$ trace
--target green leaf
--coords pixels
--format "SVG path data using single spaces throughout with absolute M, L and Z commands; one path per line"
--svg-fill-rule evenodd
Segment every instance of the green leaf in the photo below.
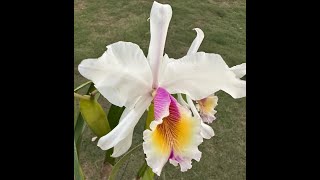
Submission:
M 148 166 L 146 169 L 142 178 L 142 180 L 153 180 L 154 178 L 154 174 L 151 168 Z
M 84 180 L 84 176 L 80 165 L 79 163 L 77 151 L 75 141 L 74 144 L 74 179 L 77 180 Z
M 74 122 L 74 132 L 75 136 L 74 138 L 77 143 L 77 141 L 78 139 L 83 130 L 85 125 L 83 119 L 80 114 L 79 109 L 76 103 L 76 99 L 73 100 L 75 100 L 74 103 L 74 119 L 75 117 Z M 88 94 L 95 89 L 95 88 L 92 82 L 91 81 L 88 82 L 91 82 L 91 83 L 88 89 L 86 94 Z M 99 97 L 98 95 L 97 98 Z M 75 90 L 76 92 L 76 89 Z
M 109 149 L 106 151 L 104 162 L 104 163 L 107 162 L 111 164 L 112 165 L 116 164 L 115 163 L 115 158 L 111 157 L 111 156 L 113 152 L 113 148 Z
M 111 129 L 113 129 L 118 125 L 119 121 L 120 118 L 125 108 L 126 107 L 119 107 L 112 104 L 109 110 L 107 118 L 108 118 L 108 121 Z
M 151 129 L 149 127 L 151 122 L 154 120 L 154 105 L 152 102 L 151 105 L 149 107 L 148 113 L 145 126 L 145 129 Z
M 85 116 L 86 117 L 90 119 L 90 117 L 93 122 L 88 124 L 90 129 L 99 137 L 100 137 L 106 134 L 110 131 L 110 126 L 109 128 L 108 120 L 105 118 L 106 116 L 102 108 L 98 102 L 97 101 L 100 96 L 100 93 L 96 93 L 93 101 L 92 99 L 90 103 L 82 101 L 82 106 L 85 106 L 91 103 L 94 103 L 93 107 L 90 105 L 88 105 L 92 107 L 87 110 L 84 110 Z M 74 114 L 76 119 L 74 121 L 75 123 L 74 128 L 75 126 L 74 135 L 74 139 L 76 143 L 76 145 L 78 156 L 79 154 L 79 150 L 81 145 L 82 139 L 82 135 L 86 125 L 85 121 L 83 117 L 83 113 L 78 112 Z M 91 124 L 96 124 L 95 121 L 98 119 L 94 120 L 90 115 L 88 117 L 87 115 L 88 111 L 92 111 L 90 112 L 93 113 L 96 111 L 100 112 L 100 116 L 104 117 L 105 121 L 100 122 L 96 123 L 99 125 L 93 125 Z M 80 89 L 89 84 L 90 84 L 86 94 L 88 95 L 96 89 L 91 81 L 90 81 L 81 85 L 74 90 L 75 92 Z M 105 162 L 112 164 L 110 165 L 114 165 L 115 160 L 116 159 L 109 156 L 113 153 L 113 148 L 112 148 L 106 151 L 105 159 Z M 106 127 L 104 128 L 98 128 L 98 130 L 97 131 L 94 127 L 93 129 L 92 126 L 97 126 L 101 125 L 102 123 L 102 127 Z M 103 115 L 101 116 L 101 111 Z M 75 105 L 76 106 L 76 102 Z M 76 108 L 75 109 L 76 112 Z
M 79 151 L 81 144 L 82 134 L 84 131 L 86 125 L 82 116 L 80 112 L 79 113 L 77 106 L 76 108 L 77 114 L 75 114 L 76 121 L 75 119 L 74 122 L 74 141 L 75 141 L 78 154 L 79 156 Z M 92 81 L 86 93 L 87 94 L 88 94 L 94 90 L 95 90 L 94 83 L 93 85 Z M 98 99 L 100 95 L 101 94 L 96 94 L 95 97 L 95 99 Z M 75 103 L 76 105 L 76 102 Z
M 80 111 L 84 119 L 89 127 L 94 133 L 96 135 L 100 138 L 101 137 L 105 135 L 109 132 L 110 132 L 110 127 L 108 122 L 107 117 L 103 109 L 99 103 L 94 99 L 88 100 L 84 99 L 80 99 Z
M 79 111 L 79 109 L 76 102 L 76 99 L 74 99 L 74 131 L 77 123 Z
M 151 168 L 147 165 L 146 161 L 144 161 L 144 163 L 141 167 L 137 175 L 137 178 L 135 179 L 149 180 L 153 180 L 154 174 Z
M 81 145 L 82 135 L 84 131 L 86 123 L 85 125 L 85 123 L 81 114 L 79 114 L 77 120 L 77 122 L 75 126 L 74 135 L 74 141 L 75 141 L 78 153 L 79 153 L 80 145 Z
M 137 177 L 138 179 L 141 178 L 144 174 L 146 170 L 146 169 L 148 166 L 145 160 L 143 164 L 144 165 L 142 165 L 137 174 Z
M 116 178 L 117 173 L 120 168 L 125 161 L 129 158 L 131 154 L 142 146 L 142 143 L 133 148 L 129 151 L 118 161 L 117 162 L 113 168 L 111 172 L 108 180 L 115 180 Z

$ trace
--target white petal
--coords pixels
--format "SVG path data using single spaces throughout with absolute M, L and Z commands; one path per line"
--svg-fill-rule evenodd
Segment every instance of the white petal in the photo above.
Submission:
M 148 60 L 149 60 L 153 75 L 153 81 L 154 87 L 157 87 L 158 81 L 158 76 L 161 62 L 163 55 L 168 28 L 172 15 L 172 10 L 170 5 L 166 4 L 161 4 L 157 2 L 154 1 L 151 11 L 150 16 L 150 32 L 151 36 L 150 41 L 148 53 Z
M 145 130 L 143 133 L 143 140 L 144 138 L 143 147 L 144 153 L 149 155 L 146 158 L 147 163 L 149 167 L 151 167 L 153 172 L 160 176 L 163 166 L 165 165 L 169 158 L 170 154 L 169 152 L 167 155 L 159 155 L 159 152 L 154 149 L 152 139 L 152 131 L 148 130 Z M 155 122 L 154 120 L 153 122 Z
M 139 120 L 142 115 L 150 104 L 152 100 L 152 95 L 147 95 L 149 96 L 145 96 L 141 97 L 133 109 L 131 109 L 128 113 L 114 129 L 106 135 L 100 138 L 97 145 L 103 150 L 107 150 L 115 146 L 130 135 L 131 131 L 135 126 Z
M 181 171 L 184 172 L 191 168 L 192 166 L 192 159 L 194 159 L 199 162 L 201 158 L 202 154 L 199 150 L 198 147 L 203 141 L 201 134 L 201 132 L 199 136 L 199 126 L 194 126 L 194 131 L 198 132 L 192 137 L 193 141 L 192 139 L 193 144 L 189 146 L 189 148 L 182 151 L 179 151 L 176 155 L 181 158 L 178 162 L 180 166 Z M 201 131 L 201 128 L 200 129 Z
M 237 78 L 233 72 L 229 68 L 220 55 L 211 53 L 197 52 L 197 53 L 185 56 L 180 59 L 171 61 L 166 65 L 163 76 L 161 76 L 160 85 L 162 87 L 172 94 L 179 93 L 183 93 L 189 95 L 192 99 L 197 100 L 202 99 L 220 90 L 222 90 L 229 94 L 234 98 L 240 98 L 246 96 L 246 82 Z
M 203 138 L 208 139 L 209 139 L 215 135 L 213 130 L 212 127 L 211 127 L 203 122 L 202 120 L 201 122 L 201 129 L 200 133 Z
M 177 161 L 173 159 L 169 159 L 169 161 L 172 165 L 177 166 L 178 166 L 178 161 Z
M 192 43 L 187 53 L 188 54 L 193 54 L 197 52 L 204 38 L 204 34 L 202 30 L 199 28 L 194 28 L 193 31 L 194 29 L 197 33 L 197 36 L 196 37 Z
M 114 146 L 113 153 L 111 156 L 114 157 L 118 157 L 122 155 L 127 152 L 130 148 L 132 144 L 132 141 L 134 128 L 127 131 L 131 132 L 129 134 L 129 135 L 122 140 L 116 145 Z
M 132 141 L 134 128 L 129 128 L 131 129 L 128 129 L 129 134 L 122 140 L 117 144 L 114 147 L 112 157 L 118 157 L 122 155 L 126 152 L 128 151 L 132 144 Z M 132 109 L 130 108 L 125 108 L 125 109 L 122 114 L 120 118 L 119 123 L 124 120 L 124 119 Z
M 245 74 L 246 76 L 246 63 L 242 63 L 242 64 L 237 65 L 230 68 L 230 70 L 232 70 L 235 74 L 237 78 L 242 78 Z
M 118 42 L 107 46 L 107 50 L 99 59 L 87 59 L 82 61 L 78 67 L 79 73 L 88 79 L 92 80 L 99 92 L 113 104 L 121 107 L 126 106 L 127 107 L 135 103 L 138 97 L 149 93 L 152 89 L 152 75 L 150 67 L 146 58 L 138 45 L 128 42 Z
M 199 28 L 195 28 L 192 30 L 195 30 L 197 34 L 196 38 L 193 41 L 187 53 L 188 54 L 193 54 L 197 52 L 204 38 L 204 34 L 202 30 Z M 185 102 L 180 93 L 178 93 L 178 102 L 187 108 L 189 108 L 189 105 Z M 168 58 L 163 58 L 166 59 L 170 59 Z

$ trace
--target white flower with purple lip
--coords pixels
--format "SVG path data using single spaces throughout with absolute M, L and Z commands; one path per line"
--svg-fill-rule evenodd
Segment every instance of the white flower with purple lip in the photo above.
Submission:
M 171 94 L 182 93 L 195 100 L 200 100 L 220 90 L 227 92 L 234 98 L 246 97 L 246 83 L 236 77 L 224 61 L 219 54 L 199 52 L 193 54 L 189 54 L 177 60 L 170 58 L 164 54 L 164 50 L 168 27 L 172 14 L 172 10 L 170 5 L 165 5 L 154 2 L 150 14 L 150 30 L 151 36 L 147 59 L 144 55 L 139 46 L 130 42 L 118 42 L 107 46 L 107 50 L 102 56 L 97 59 L 87 59 L 82 61 L 78 67 L 80 74 L 92 81 L 99 92 L 114 105 L 126 107 L 121 117 L 118 125 L 110 132 L 99 139 L 98 145 L 101 149 L 106 150 L 114 147 L 112 157 L 118 157 L 126 152 L 130 147 L 132 143 L 132 137 L 135 126 L 142 115 L 152 102 L 154 102 L 154 114 L 155 118 L 150 125 L 150 129 L 145 130 L 143 134 L 144 143 L 143 147 L 147 163 L 159 177 L 163 167 L 167 161 L 174 165 L 180 165 L 181 171 L 185 171 L 191 168 L 191 159 L 199 161 L 201 157 L 201 152 L 197 149 L 203 140 L 201 133 L 201 125 L 202 121 L 193 117 L 189 109 L 179 104 Z

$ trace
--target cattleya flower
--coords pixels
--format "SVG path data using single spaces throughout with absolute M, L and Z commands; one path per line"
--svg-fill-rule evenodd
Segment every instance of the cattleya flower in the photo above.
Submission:
M 87 59 L 82 61 L 78 67 L 80 74 L 92 81 L 97 89 L 108 101 L 117 106 L 126 106 L 125 110 L 120 118 L 119 123 L 111 132 L 99 139 L 98 146 L 104 150 L 114 148 L 112 157 L 118 157 L 125 153 L 130 147 L 132 143 L 132 137 L 135 126 L 142 115 L 152 102 L 154 102 L 154 121 L 151 122 L 150 129 L 145 130 L 143 134 L 144 143 L 143 148 L 148 166 L 152 168 L 153 172 L 160 176 L 161 170 L 168 160 L 173 165 L 180 165 L 181 171 L 186 171 L 192 167 L 191 162 L 192 159 L 199 161 L 202 153 L 198 150 L 198 146 L 203 142 L 203 138 L 201 134 L 204 123 L 197 118 L 193 116 L 189 109 L 179 103 L 171 94 L 182 93 L 195 100 L 200 100 L 220 90 L 227 92 L 234 98 L 246 97 L 246 83 L 238 78 L 218 54 L 199 52 L 185 56 L 176 60 L 164 55 L 164 50 L 166 37 L 169 24 L 172 14 L 171 6 L 166 4 L 165 5 L 154 2 L 150 14 L 150 32 L 151 36 L 147 58 L 137 44 L 129 42 L 117 42 L 107 46 L 107 50 L 102 56 L 97 59 Z
M 218 104 L 217 105 L 218 99 L 218 97 L 214 95 L 211 95 L 206 98 L 196 101 L 198 104 L 196 106 L 197 110 L 200 112 L 200 115 L 203 121 L 204 122 L 209 123 L 211 123 L 217 118 L 214 116 L 217 111 L 214 109 Z
M 218 100 L 218 97 L 213 94 L 207 97 L 200 100 L 195 100 L 197 104 L 196 104 L 195 108 L 193 102 L 189 96 L 188 95 L 186 96 L 188 103 L 185 102 L 181 95 L 182 94 L 178 94 L 178 102 L 182 104 L 186 107 L 191 109 L 195 117 L 196 117 L 202 121 L 207 123 L 211 123 L 216 119 L 215 114 L 217 112 L 214 108 L 219 104 L 217 104 Z M 204 36 L 204 34 L 202 30 L 198 28 L 193 29 L 197 32 L 197 36 L 192 43 L 191 46 L 188 51 L 187 54 L 193 54 L 197 52 L 203 40 Z M 242 78 L 246 73 L 246 63 L 242 63 L 242 64 L 231 67 L 230 70 L 234 72 L 237 78 Z M 202 123 L 202 127 L 201 134 L 203 138 L 210 139 L 214 134 L 214 133 L 211 127 L 207 126 L 203 123 Z

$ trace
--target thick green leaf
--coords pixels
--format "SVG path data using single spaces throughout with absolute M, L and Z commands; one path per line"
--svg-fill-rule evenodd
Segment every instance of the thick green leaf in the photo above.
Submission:
M 75 126 L 74 135 L 74 139 L 76 143 L 76 145 L 78 156 L 79 154 L 79 150 L 81 145 L 82 139 L 82 134 L 85 128 L 86 124 L 84 119 L 83 118 L 83 114 L 82 114 L 78 112 L 74 114 L 76 119 L 74 121 L 75 123 L 74 128 Z M 106 127 L 105 130 L 98 130 L 98 135 L 96 131 L 97 130 L 92 129 L 90 125 L 89 126 L 92 131 L 99 137 L 108 133 L 110 130 L 108 123 L 108 120 L 104 118 L 106 122 L 99 123 L 97 124 L 102 124 L 102 126 Z M 106 151 L 105 160 L 104 162 L 107 162 L 111 164 L 112 165 L 114 165 L 115 161 L 115 158 L 110 157 L 113 151 L 113 148 L 110 149 Z M 87 95 L 95 90 L 94 84 L 90 81 L 81 85 L 74 90 L 75 92 L 80 89 L 89 84 L 91 84 L 90 85 L 87 91 Z M 92 104 L 95 104 L 96 108 L 95 106 L 96 109 L 93 108 L 95 107 L 91 107 L 91 112 L 93 109 L 93 113 L 96 110 L 101 112 L 101 108 L 100 104 L 96 104 L 99 97 L 100 97 L 100 93 L 96 93 L 93 101 L 96 101 Z M 103 114 L 102 117 L 104 116 L 105 118 L 105 115 L 102 109 Z M 85 110 L 85 115 L 87 111 L 87 110 Z M 85 102 L 84 104 L 89 104 Z M 89 109 L 88 111 L 90 111 L 90 107 Z M 76 107 L 75 110 L 76 112 Z M 97 107 L 98 105 L 98 109 Z
M 83 118 L 83 115 L 79 112 L 77 107 L 75 107 L 74 118 L 75 118 L 74 123 L 74 139 L 75 143 L 74 164 L 79 164 L 78 165 L 79 167 L 77 170 L 75 165 L 75 178 L 76 180 L 80 179 L 82 180 L 83 174 L 80 167 L 80 164 L 78 160 L 79 154 L 79 150 L 81 145 L 82 139 L 82 135 L 85 128 L 86 124 Z M 93 111 L 100 111 L 100 113 L 102 108 L 101 107 L 99 103 L 97 108 L 97 101 L 100 96 L 100 93 L 96 93 L 94 97 L 93 103 L 95 107 L 94 107 L 90 109 L 89 107 L 89 111 L 95 112 Z M 75 92 L 87 85 L 90 84 L 86 94 L 88 95 L 90 93 L 95 90 L 94 84 L 90 81 L 88 82 L 83 84 L 74 90 Z M 113 153 L 113 148 L 112 148 L 107 151 L 106 152 L 105 162 L 109 162 L 112 166 L 114 164 L 115 160 L 115 159 L 109 156 Z M 106 130 L 101 129 L 102 133 L 103 131 L 105 132 L 98 135 L 97 136 L 101 137 L 101 134 L 104 135 L 111 130 L 110 129 L 106 116 L 102 110 L 103 113 L 102 117 L 104 116 L 106 122 L 101 124 L 106 124 L 105 127 Z M 82 104 L 91 104 L 86 102 Z M 85 109 L 85 115 L 87 111 Z M 75 106 L 77 106 L 75 101 Z M 97 123 L 100 124 L 102 123 Z
M 93 132 L 96 135 L 100 138 L 101 137 L 105 135 L 109 132 L 110 132 L 110 127 L 108 122 L 107 117 L 103 109 L 99 103 L 95 99 L 89 100 L 84 99 L 80 99 L 80 111 L 84 119 L 89 127 Z
M 152 170 L 148 165 L 147 167 L 142 178 L 142 180 L 153 180 L 154 178 L 154 174 Z
M 107 118 L 108 118 L 108 121 L 111 129 L 113 129 L 118 125 L 120 117 L 123 112 L 125 108 L 126 107 L 119 107 L 112 104 L 109 110 Z
M 129 158 L 131 154 L 142 146 L 142 143 L 133 148 L 129 151 L 118 161 L 117 162 L 113 168 L 110 175 L 108 180 L 115 180 L 116 178 L 117 173 L 120 168 L 125 161 Z
M 143 164 L 144 165 L 142 165 L 137 174 L 137 179 L 141 178 L 141 176 L 142 178 L 148 166 L 145 160 Z
M 81 134 L 84 128 L 83 126 L 85 126 L 83 119 L 80 114 L 79 109 L 76 103 L 76 99 L 74 99 L 74 119 L 75 117 L 74 122 L 74 130 L 75 138 L 74 138 L 77 143 L 77 139 L 79 138 L 79 134 Z M 95 89 L 95 88 L 92 82 L 90 80 L 89 82 L 91 83 L 88 89 L 86 94 L 88 94 Z M 96 98 L 100 97 L 99 96 L 99 95 L 95 97 Z M 89 83 L 87 82 L 85 83 L 83 84 L 85 84 Z M 77 87 L 75 90 L 76 91 Z
M 74 100 L 74 129 L 75 129 L 77 122 L 78 119 L 79 109 L 77 105 L 75 98 Z
M 116 164 L 115 163 L 115 158 L 111 157 L 111 156 L 113 152 L 113 148 L 109 149 L 106 151 L 104 162 L 104 163 L 107 162 L 111 164 L 112 165 Z
M 153 180 L 154 174 L 151 168 L 147 165 L 146 161 L 144 161 L 144 163 L 139 170 L 138 175 L 137 173 L 137 178 L 135 179 L 144 180 Z
M 78 154 L 79 156 L 79 150 L 81 145 L 82 135 L 82 134 L 84 131 L 86 124 L 80 112 L 78 110 L 77 113 L 75 115 L 76 120 L 74 120 L 75 125 L 74 126 L 74 141 L 76 142 L 76 146 Z M 89 87 L 86 92 L 86 94 L 90 94 L 89 93 L 95 90 L 94 83 L 93 85 L 92 81 Z M 100 94 L 99 93 L 95 95 L 95 99 L 97 100 L 99 98 Z
M 84 176 L 80 165 L 79 163 L 77 151 L 75 141 L 74 144 L 74 179 L 77 180 L 84 180 Z
M 78 153 L 79 155 L 80 144 L 81 146 L 82 135 L 84 131 L 86 123 L 85 125 L 85 123 L 81 114 L 79 114 L 77 120 L 77 122 L 75 126 L 74 135 L 74 141 L 75 141 Z
M 151 129 L 149 127 L 150 123 L 154 120 L 154 105 L 152 102 L 150 106 L 149 105 L 148 113 L 145 126 L 145 129 Z

